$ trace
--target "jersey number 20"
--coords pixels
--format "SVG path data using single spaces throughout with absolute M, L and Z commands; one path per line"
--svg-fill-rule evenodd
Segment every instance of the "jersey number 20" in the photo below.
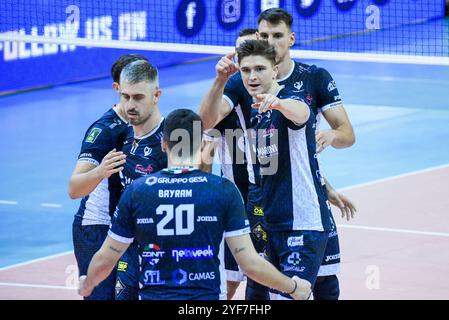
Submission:
M 160 205 L 156 210 L 157 215 L 166 215 L 162 219 L 157 225 L 157 235 L 162 236 L 185 235 L 191 234 L 194 230 L 194 204 L 181 204 L 175 209 L 173 205 Z M 175 215 L 175 229 L 165 227 L 169 222 L 173 220 Z M 185 228 L 183 221 L 187 221 L 186 222 Z M 183 218 L 186 214 L 186 219 Z

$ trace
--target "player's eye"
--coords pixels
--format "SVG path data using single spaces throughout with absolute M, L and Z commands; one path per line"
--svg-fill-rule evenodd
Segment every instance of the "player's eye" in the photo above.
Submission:
M 263 39 L 268 39 L 268 34 L 262 33 L 261 32 L 260 37 Z

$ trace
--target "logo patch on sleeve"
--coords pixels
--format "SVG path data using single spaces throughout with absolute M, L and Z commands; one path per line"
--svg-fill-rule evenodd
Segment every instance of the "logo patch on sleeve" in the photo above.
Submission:
M 95 141 L 100 134 L 102 130 L 102 129 L 97 128 L 93 128 L 90 132 L 85 141 L 86 142 L 91 143 L 95 142 Z

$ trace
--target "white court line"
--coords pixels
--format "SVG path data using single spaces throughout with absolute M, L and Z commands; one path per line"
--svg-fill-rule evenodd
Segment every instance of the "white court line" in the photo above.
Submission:
M 339 192 L 340 191 L 343 191 L 350 190 L 358 188 L 372 185 L 389 181 L 407 177 L 416 175 L 433 171 L 441 169 L 448 168 L 449 164 L 444 164 L 446 165 L 442 165 L 428 168 L 420 170 L 410 172 L 403 174 L 398 175 L 371 181 L 369 182 L 359 184 L 341 188 L 337 188 Z
M 0 204 L 11 205 L 17 205 L 18 203 L 17 201 L 1 200 L 0 199 Z
M 61 204 L 51 203 L 42 203 L 40 204 L 43 208 L 44 207 L 59 208 L 63 206 Z
M 0 281 L 0 286 L 20 287 L 33 288 L 55 289 L 72 290 L 77 290 L 77 288 L 75 287 L 62 286 L 48 285 L 31 284 L 21 283 L 1 282 Z
M 414 230 L 402 229 L 390 228 L 372 227 L 368 226 L 352 225 L 345 225 L 337 224 L 338 229 L 339 228 L 358 229 L 364 230 L 379 231 L 387 232 L 404 233 L 422 235 L 441 236 L 445 237 L 449 237 L 449 233 L 434 232 L 422 231 Z
M 41 258 L 31 260 L 16 264 L 0 268 L 0 271 L 2 271 L 10 269 L 17 267 L 25 266 L 26 265 L 50 259 L 55 258 L 66 255 L 71 254 L 73 254 L 73 250 L 69 251 L 68 251 L 61 253 L 43 257 Z

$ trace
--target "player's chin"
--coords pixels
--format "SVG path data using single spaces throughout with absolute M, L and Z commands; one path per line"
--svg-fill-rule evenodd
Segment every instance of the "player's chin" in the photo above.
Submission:
M 260 94 L 263 94 L 263 91 L 261 86 L 257 86 L 259 87 L 249 87 L 248 89 L 248 93 L 253 97 L 255 97 Z

